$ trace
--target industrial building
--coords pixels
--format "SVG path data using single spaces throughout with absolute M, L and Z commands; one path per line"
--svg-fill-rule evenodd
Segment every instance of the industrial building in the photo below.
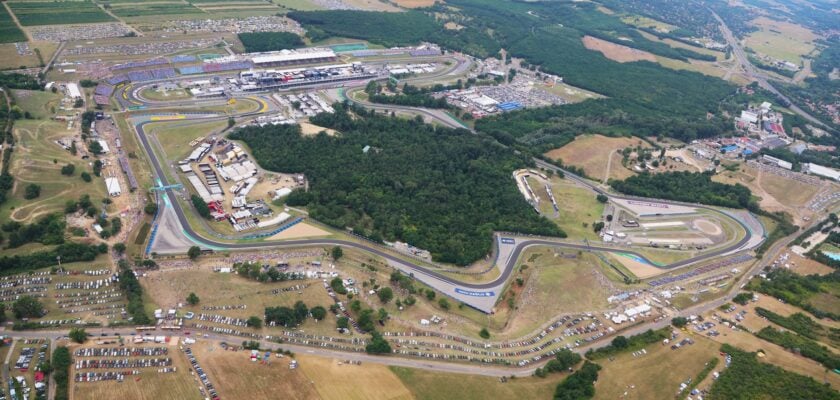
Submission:
M 70 83 L 66 84 L 66 90 L 67 96 L 75 100 L 76 99 L 81 99 L 82 95 L 78 86 L 76 83 Z
M 365 67 L 360 63 L 340 64 L 280 70 L 266 69 L 241 71 L 239 79 L 239 89 L 243 91 L 261 91 L 275 89 L 284 89 L 315 84 L 377 78 L 378 72 Z
M 284 66 L 312 63 L 333 62 L 338 58 L 332 49 L 326 48 L 305 48 L 307 49 L 289 50 L 283 50 L 275 52 L 257 53 L 252 53 L 250 56 L 251 60 L 256 67 L 261 67 Z
M 816 175 L 828 178 L 835 180 L 840 180 L 840 171 L 834 169 L 811 163 L 803 163 L 802 171 L 809 174 Z

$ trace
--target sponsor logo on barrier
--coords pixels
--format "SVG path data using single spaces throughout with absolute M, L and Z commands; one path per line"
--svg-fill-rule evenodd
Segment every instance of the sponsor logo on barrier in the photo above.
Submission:
M 494 292 L 491 291 L 487 292 L 471 291 L 458 288 L 454 288 L 456 293 L 475 297 L 490 297 L 494 296 Z
M 501 242 L 505 244 L 515 244 L 515 240 L 512 238 L 501 238 Z

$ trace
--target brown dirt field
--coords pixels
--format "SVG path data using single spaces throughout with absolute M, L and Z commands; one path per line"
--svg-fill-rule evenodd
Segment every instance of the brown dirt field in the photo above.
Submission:
M 307 122 L 300 123 L 301 129 L 303 135 L 316 135 L 322 131 L 326 131 L 329 136 L 333 136 L 338 133 L 335 130 L 321 127 Z
M 630 177 L 634 173 L 621 165 L 621 156 L 611 152 L 630 146 L 642 145 L 644 147 L 650 147 L 647 143 L 637 138 L 620 137 L 614 138 L 596 134 L 578 136 L 574 141 L 560 148 L 549 151 L 545 155 L 554 160 L 561 159 L 567 164 L 582 167 L 586 174 L 596 179 L 602 179 L 606 173 L 607 165 L 610 164 L 610 177 L 623 178 Z M 611 154 L 613 158 L 611 164 L 609 161 Z
M 819 189 L 817 186 L 806 184 L 782 177 L 774 174 L 766 173 L 761 173 L 761 187 L 769 194 L 783 204 L 790 206 L 801 206 L 805 204 L 816 194 Z
M 75 374 L 75 367 L 71 367 L 70 389 L 71 399 L 76 400 L 118 399 L 147 400 L 172 399 L 193 399 L 198 400 L 203 399 L 197 389 L 199 384 L 189 372 L 189 365 L 183 353 L 179 351 L 177 347 L 171 346 L 167 355 L 173 359 L 173 364 L 178 370 L 173 373 L 158 373 L 155 367 L 137 369 L 141 371 L 141 375 L 126 377 L 125 382 L 108 381 L 76 383 L 72 381 Z M 82 371 L 101 372 L 103 371 L 87 369 Z M 74 351 L 79 347 L 75 346 L 70 349 Z M 90 345 L 84 347 L 99 347 Z M 127 346 L 138 347 L 132 344 Z
M 283 239 L 291 239 L 320 236 L 327 236 L 331 233 L 311 225 L 301 222 L 288 229 L 269 238 L 270 240 Z
M 434 5 L 436 2 L 436 0 L 394 0 L 393 2 L 397 4 L 398 6 L 408 8 L 413 8 L 428 7 Z
M 289 370 L 289 357 L 281 358 L 271 357 L 269 365 L 249 361 L 250 351 L 226 351 L 214 343 L 192 346 L 196 358 L 216 388 L 220 397 L 224 399 L 265 399 L 278 398 L 278 394 L 283 393 L 283 398 L 294 399 L 316 399 L 320 398 L 314 387 L 300 370 Z
M 589 36 L 585 36 L 582 40 L 584 45 L 587 49 L 600 52 L 606 57 L 610 59 L 621 63 L 639 61 L 647 61 L 656 62 L 657 58 L 652 54 L 648 52 L 639 50 L 626 46 L 599 39 Z
M 662 399 L 671 398 L 677 391 L 681 382 L 690 377 L 694 378 L 713 357 L 717 356 L 718 344 L 701 337 L 694 337 L 695 343 L 672 351 L 669 346 L 664 346 L 658 343 L 649 345 L 645 349 L 648 354 L 635 357 L 631 353 L 624 353 L 616 357 L 614 361 L 603 360 L 598 363 L 604 368 L 599 374 L 596 384 L 596 399 Z
M 369 363 L 358 365 L 339 364 L 340 360 L 311 356 L 298 355 L 300 374 L 311 383 L 320 398 L 327 400 L 362 399 L 413 399 L 411 393 L 393 372 L 385 365 Z
M 790 261 L 792 262 L 791 270 L 801 275 L 808 275 L 812 274 L 823 275 L 827 275 L 835 271 L 832 268 L 813 260 L 802 257 L 793 253 L 790 253 Z M 795 266 L 792 264 L 795 263 Z

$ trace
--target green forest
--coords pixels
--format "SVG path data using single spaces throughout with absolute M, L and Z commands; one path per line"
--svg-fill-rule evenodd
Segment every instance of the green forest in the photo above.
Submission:
M 287 49 L 293 49 L 305 46 L 299 35 L 288 32 L 249 32 L 247 33 L 239 33 L 238 36 L 245 48 L 245 52 L 258 52 L 277 51 Z
M 346 11 L 295 12 L 289 15 L 304 24 L 310 32 L 368 40 L 388 46 L 415 44 L 421 41 L 432 41 L 448 49 L 462 51 L 479 57 L 494 56 L 502 48 L 547 72 L 563 77 L 566 83 L 605 95 L 607 99 L 591 100 L 578 104 L 512 112 L 479 121 L 475 128 L 496 137 L 503 133 L 529 146 L 538 146 L 539 150 L 567 142 L 570 123 L 586 130 L 576 130 L 573 134 L 612 131 L 622 134 L 674 137 L 684 141 L 717 135 L 732 130 L 731 126 L 718 116 L 707 120 L 707 112 L 717 113 L 720 101 L 734 91 L 734 87 L 719 79 L 692 72 L 672 70 L 650 62 L 618 63 L 584 47 L 581 41 L 585 34 L 616 42 L 618 37 L 632 38 L 634 47 L 675 59 L 704 58 L 700 55 L 686 54 L 661 43 L 649 41 L 618 18 L 598 11 L 595 4 L 556 2 L 523 3 L 506 1 L 453 0 L 446 3 L 458 10 L 439 5 L 427 10 L 435 16 L 420 11 L 398 14 Z M 451 20 L 466 28 L 456 31 L 446 30 L 442 24 Z
M 532 164 L 531 160 L 486 138 L 465 131 L 431 126 L 418 119 L 406 120 L 373 113 L 360 108 L 348 109 L 343 104 L 335 104 L 335 114 L 321 114 L 311 119 L 314 124 L 339 131 L 339 136 L 318 135 L 302 137 L 299 126 L 291 125 L 243 128 L 230 135 L 231 139 L 244 141 L 253 151 L 257 161 L 268 170 L 305 174 L 310 183 L 309 192 L 295 194 L 287 202 L 307 206 L 313 218 L 340 228 L 352 228 L 354 232 L 375 240 L 400 240 L 430 251 L 435 260 L 464 265 L 483 257 L 490 251 L 492 232 L 503 230 L 565 237 L 564 232 L 536 213 L 518 192 L 511 177 L 512 171 Z
M 840 399 L 840 393 L 828 386 L 822 384 L 812 378 L 787 371 L 781 368 L 758 360 L 755 353 L 749 353 L 728 345 L 724 344 L 720 350 L 730 355 L 732 360 L 728 368 L 724 369 L 720 376 L 713 385 L 710 392 L 706 398 L 712 400 L 766 399 L 791 400 L 809 400 L 813 399 L 836 400 Z
M 657 174 L 651 174 L 645 173 L 628 178 L 622 181 L 611 180 L 610 185 L 619 192 L 635 196 L 673 200 L 734 208 L 744 208 L 752 211 L 759 209 L 748 188 L 740 184 L 732 185 L 715 182 L 711 180 L 712 175 L 708 173 L 676 172 L 668 172 Z

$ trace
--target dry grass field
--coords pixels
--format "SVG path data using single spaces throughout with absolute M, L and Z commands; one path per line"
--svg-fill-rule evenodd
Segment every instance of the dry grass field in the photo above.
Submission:
M 401 7 L 410 8 L 415 8 L 428 7 L 433 5 L 439 1 L 435 0 L 393 0 L 394 3 Z
M 813 274 L 822 275 L 827 275 L 835 271 L 832 268 L 810 259 L 802 257 L 793 253 L 790 253 L 791 270 L 796 273 L 802 275 L 809 275 Z
M 175 346 L 169 346 L 169 351 L 167 356 L 173 359 L 173 365 L 178 371 L 171 373 L 158 373 L 156 368 L 139 368 L 142 374 L 135 376 L 128 376 L 123 382 L 111 381 L 85 382 L 76 383 L 72 379 L 76 372 L 75 367 L 71 367 L 70 382 L 71 400 L 127 399 L 136 400 L 159 400 L 168 399 L 199 400 L 203 398 L 197 389 L 200 383 L 190 370 L 190 366 L 184 354 Z M 107 347 L 93 344 L 87 344 L 83 347 Z M 74 352 L 81 346 L 72 346 L 70 352 Z M 104 370 L 93 370 L 89 369 L 82 371 L 101 372 Z M 137 345 L 127 344 L 127 346 L 139 347 Z M 148 347 L 154 347 L 151 345 L 142 345 Z M 116 345 L 108 345 L 112 347 Z
M 648 52 L 636 49 L 589 36 L 585 36 L 582 40 L 584 45 L 587 49 L 600 52 L 606 57 L 610 59 L 621 63 L 639 61 L 646 61 L 657 62 L 656 56 Z
M 572 142 L 560 148 L 549 151 L 546 155 L 552 159 L 560 159 L 566 164 L 583 168 L 587 175 L 594 179 L 601 180 L 605 179 L 609 167 L 609 178 L 623 179 L 635 173 L 621 165 L 621 156 L 617 152 L 623 148 L 641 146 L 646 148 L 650 145 L 642 139 L 626 137 L 609 137 L 597 134 L 591 135 L 580 135 Z
M 746 46 L 760 53 L 779 59 L 789 61 L 795 64 L 799 65 L 801 57 L 812 52 L 815 48 L 814 41 L 820 37 L 806 28 L 792 23 L 773 20 L 766 17 L 759 17 L 752 21 L 753 25 L 760 29 L 748 35 L 746 39 Z
M 283 399 L 316 399 L 320 398 L 313 385 L 300 369 L 296 370 L 289 370 L 290 357 L 278 358 L 272 355 L 269 365 L 250 361 L 250 351 L 228 351 L 223 349 L 215 343 L 207 342 L 202 342 L 192 346 L 193 353 L 201 366 L 205 371 L 222 399 L 270 399 L 277 398 L 282 394 Z
M 366 363 L 359 365 L 351 365 L 335 359 L 303 355 L 296 355 L 301 371 L 293 372 L 302 375 L 305 379 L 304 383 L 308 388 L 313 387 L 319 397 L 325 400 L 361 400 L 365 399 L 390 400 L 409 400 L 413 398 L 412 393 L 388 367 L 380 364 Z
M 532 181 L 531 185 L 535 190 L 536 194 L 542 199 L 540 203 L 541 213 L 561 227 L 570 237 L 575 238 L 597 239 L 597 235 L 591 227 L 592 223 L 599 221 L 603 213 L 604 205 L 596 200 L 594 192 L 576 185 L 568 180 L 555 177 L 551 179 L 551 189 L 561 212 L 556 214 L 549 200 L 544 186 Z
M 594 312 L 607 309 L 609 306 L 606 300 L 614 288 L 602 272 L 602 266 L 598 258 L 590 253 L 565 253 L 544 247 L 536 247 L 527 249 L 521 256 L 520 269 L 527 265 L 527 269 L 514 275 L 514 279 L 521 276 L 527 276 L 523 287 L 516 299 L 516 309 L 498 335 L 506 337 L 515 338 L 531 333 L 550 318 L 564 314 L 583 312 Z M 518 287 L 515 283 L 510 287 Z
M 466 400 L 511 399 L 548 399 L 552 398 L 556 385 L 565 378 L 567 374 L 553 374 L 545 378 L 538 378 L 534 377 L 510 379 L 502 384 L 498 378 L 437 372 L 398 367 L 390 367 L 417 400 L 447 400 L 451 399 Z
M 719 344 L 701 337 L 693 337 L 696 343 L 674 350 L 659 343 L 648 345 L 645 349 L 647 354 L 634 357 L 632 353 L 623 353 L 615 357 L 613 361 L 606 359 L 598 361 L 602 367 L 596 385 L 596 399 L 671 399 L 678 391 L 680 383 L 696 376 L 712 358 L 717 356 Z

